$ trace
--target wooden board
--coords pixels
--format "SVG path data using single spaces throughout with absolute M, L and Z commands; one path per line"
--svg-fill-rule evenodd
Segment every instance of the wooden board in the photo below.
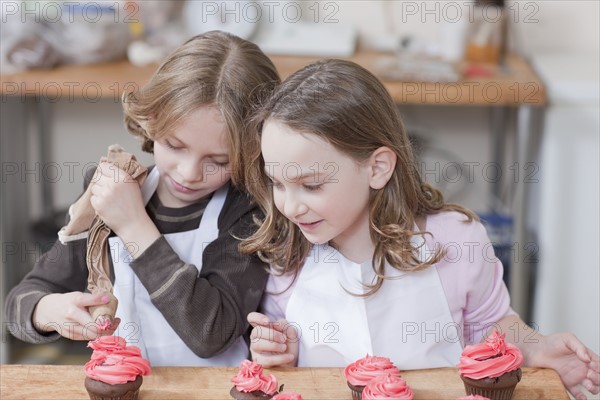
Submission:
M 46 400 L 59 399 L 88 399 L 84 384 L 85 375 L 82 366 L 20 365 L 0 365 L 0 399 L 5 400 L 42 399 Z M 138 400 L 167 399 L 228 399 L 231 386 L 230 378 L 237 373 L 237 368 L 154 367 L 151 376 L 145 377 Z M 273 373 L 284 386 L 284 390 L 298 392 L 307 400 L 340 399 L 351 400 L 351 395 L 343 375 L 343 369 L 335 368 L 288 368 L 267 370 L 266 373 Z M 403 371 L 402 374 L 415 393 L 415 400 L 424 399 L 437 399 L 452 400 L 465 395 L 463 384 L 456 369 L 429 369 L 431 370 Z M 557 374 L 552 370 L 523 368 L 523 380 L 518 384 L 512 400 L 532 400 L 539 399 L 568 400 L 568 396 Z

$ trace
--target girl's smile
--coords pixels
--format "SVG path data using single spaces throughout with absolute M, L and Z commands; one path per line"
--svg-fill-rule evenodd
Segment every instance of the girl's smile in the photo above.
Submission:
M 309 223 L 305 223 L 297 222 L 297 225 L 302 229 L 300 230 L 305 231 L 307 232 L 316 230 L 320 225 L 323 220 L 320 220 L 315 222 Z

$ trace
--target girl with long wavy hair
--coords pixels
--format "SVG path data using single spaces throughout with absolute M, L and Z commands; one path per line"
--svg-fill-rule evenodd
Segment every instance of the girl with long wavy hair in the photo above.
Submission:
M 528 327 L 510 307 L 509 293 L 502 279 L 503 269 L 476 214 L 461 206 L 447 203 L 439 191 L 421 179 L 408 137 L 392 98 L 381 83 L 367 70 L 349 61 L 327 60 L 308 65 L 285 80 L 257 115 L 254 127 L 256 134 L 246 148 L 251 165 L 249 187 L 266 214 L 259 229 L 243 243 L 244 251 L 255 252 L 273 267 L 260 313 L 251 313 L 247 318 L 253 326 L 251 350 L 254 360 L 266 366 L 293 365 L 312 367 L 343 367 L 367 354 L 389 357 L 401 370 L 456 366 L 465 345 L 480 342 L 495 329 L 503 331 L 521 349 L 527 366 L 556 368 L 568 389 L 577 394 L 576 385 L 581 383 L 598 392 L 598 357 L 570 333 L 544 336 Z

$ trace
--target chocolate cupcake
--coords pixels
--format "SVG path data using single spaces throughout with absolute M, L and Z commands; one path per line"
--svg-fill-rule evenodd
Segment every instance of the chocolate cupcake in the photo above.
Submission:
M 150 362 L 141 356 L 141 350 L 136 346 L 127 346 L 125 339 L 117 336 L 104 336 L 88 343 L 88 347 L 94 349 L 90 361 L 84 365 L 86 376 L 84 384 L 91 400 L 136 400 L 143 382 L 142 375 L 150 375 Z
M 263 373 L 263 366 L 245 359 L 240 366 L 238 374 L 230 380 L 235 384 L 230 390 L 230 395 L 233 399 L 238 400 L 270 399 L 278 393 L 277 380 L 274 375 L 265 376 Z
M 520 367 L 523 361 L 523 357 L 519 349 L 514 345 L 504 341 L 505 334 L 501 335 L 496 331 L 482 343 L 466 347 L 463 352 L 458 366 L 465 388 L 466 394 L 483 396 L 491 400 L 511 400 L 516 384 L 521 380 L 522 374 Z
M 139 390 L 143 382 L 143 378 L 141 376 L 137 376 L 134 381 L 131 381 L 120 384 L 110 384 L 87 377 L 84 382 L 85 386 L 91 400 L 135 400 L 138 398 Z
M 371 356 L 367 355 L 363 358 L 358 360 L 350 364 L 345 368 L 344 373 L 347 383 L 347 384 L 351 391 L 353 400 L 362 400 L 362 392 L 368 382 L 377 377 L 383 375 L 387 375 L 389 374 L 400 377 L 400 372 L 396 366 L 394 366 L 390 359 L 385 357 Z

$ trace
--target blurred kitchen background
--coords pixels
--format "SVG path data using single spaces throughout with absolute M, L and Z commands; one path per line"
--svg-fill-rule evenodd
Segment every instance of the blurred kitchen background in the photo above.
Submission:
M 418 82 L 452 82 L 496 74 L 515 74 L 505 62 L 507 55 L 518 54 L 528 62 L 545 88 L 547 106 L 530 109 L 466 104 L 398 104 L 417 151 L 421 170 L 426 179 L 441 188 L 450 201 L 462 203 L 482 215 L 509 275 L 514 264 L 527 269 L 529 279 L 520 313 L 543 333 L 571 330 L 596 352 L 600 352 L 600 281 L 599 232 L 600 38 L 598 1 L 264 1 L 112 1 L 108 2 L 2 1 L 0 61 L 2 77 L 1 130 L 2 173 L 1 208 L 2 276 L 0 301 L 31 268 L 36 259 L 55 239 L 67 208 L 81 192 L 85 169 L 94 166 L 109 144 L 119 143 L 149 165 L 152 160 L 127 133 L 122 123 L 121 105 L 115 96 L 56 97 L 14 94 L 14 89 L 28 74 L 50 71 L 63 65 L 119 62 L 124 59 L 141 68 L 155 63 L 192 35 L 215 29 L 226 30 L 258 43 L 268 54 L 276 56 L 349 57 L 360 51 L 386 53 L 386 63 L 375 63 L 375 73 L 384 79 Z M 2 320 L 1 363 L 80 363 L 88 356 L 82 343 L 63 341 L 51 346 L 31 346 L 18 342 L 5 331 L 10 321 Z M 520 160 L 517 156 L 522 141 L 517 133 L 524 113 L 533 118 L 533 124 L 520 129 L 540 132 L 530 136 L 532 151 Z M 525 202 L 525 216 L 516 211 L 516 197 Z M 513 235 L 516 222 L 525 226 L 520 240 Z M 523 187 L 529 196 L 519 197 Z

